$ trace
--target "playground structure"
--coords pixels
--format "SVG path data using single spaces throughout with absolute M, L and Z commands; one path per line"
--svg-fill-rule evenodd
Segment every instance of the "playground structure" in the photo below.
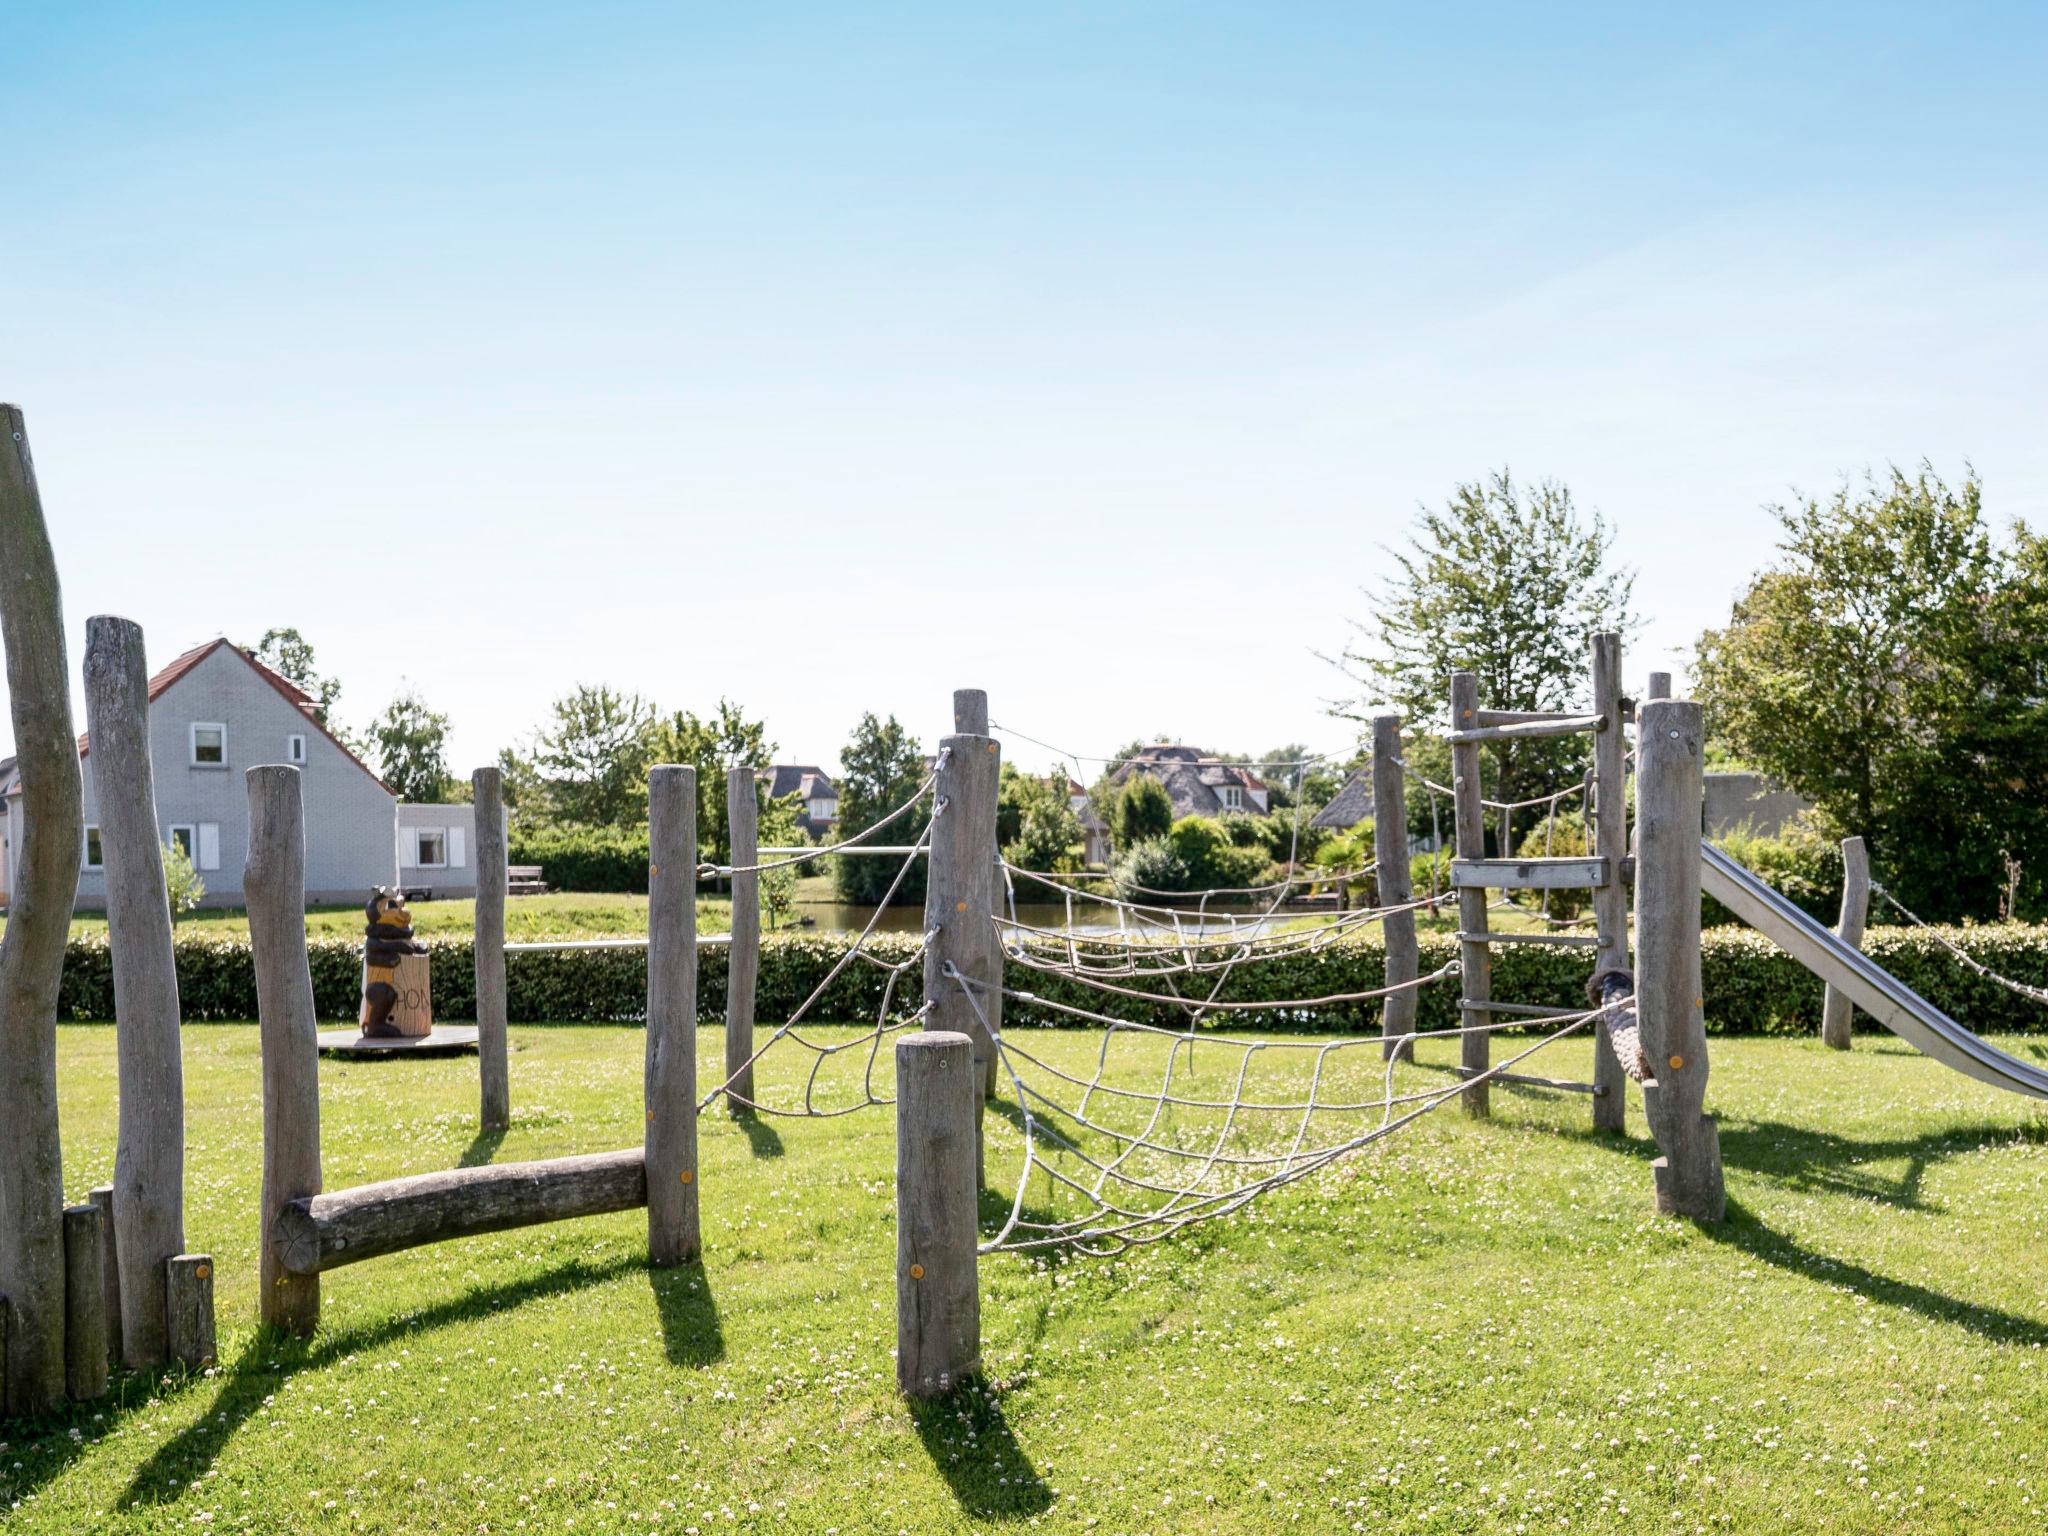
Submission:
M 897 1129 L 898 1386 L 913 1397 L 940 1394 L 977 1368 L 982 1254 L 1114 1254 L 1239 1210 L 1455 1103 L 1475 1118 L 1490 1113 L 1492 1085 L 1586 1096 L 1596 1129 L 1621 1129 L 1633 1080 L 1659 1151 L 1652 1182 L 1660 1210 L 1715 1222 L 1724 1202 L 1700 995 L 1700 892 L 1715 895 L 1824 977 L 1835 992 L 1944 1063 L 1994 1085 L 2048 1098 L 2048 1073 L 1994 1051 L 1701 841 L 1701 712 L 1654 677 L 1645 699 L 1623 698 L 1618 636 L 1592 641 L 1588 713 L 1488 710 L 1468 673 L 1450 679 L 1451 785 L 1434 784 L 1402 761 L 1399 717 L 1373 721 L 1373 801 L 1379 826 L 1405 829 L 1409 788 L 1449 802 L 1454 841 L 1446 888 L 1412 891 L 1405 835 L 1384 838 L 1366 869 L 1299 872 L 1259 887 L 1192 893 L 1124 890 L 1113 935 L 1020 921 L 1018 884 L 1072 885 L 1004 862 L 995 835 L 1001 747 L 979 690 L 954 695 L 954 723 L 918 793 L 857 836 L 818 849 L 759 849 L 751 771 L 729 781 L 731 865 L 699 863 L 694 769 L 664 764 L 649 773 L 650 898 L 648 938 L 508 945 L 503 934 L 508 875 L 497 769 L 477 770 L 476 981 L 480 1124 L 500 1131 L 511 1124 L 505 973 L 507 952 L 560 947 L 645 947 L 648 991 L 641 1146 L 545 1161 L 452 1169 L 332 1191 L 322 1187 L 316 1026 L 304 920 L 304 810 L 296 767 L 251 768 L 247 892 L 262 1054 L 261 1322 L 300 1335 L 318 1326 L 323 1273 L 362 1260 L 473 1234 L 644 1207 L 653 1265 L 699 1259 L 698 1116 L 722 1097 L 731 1113 L 823 1117 L 894 1105 Z M 116 1180 L 89 1205 L 63 1209 L 55 1089 L 55 999 L 82 837 L 59 598 L 19 412 L 0 408 L 13 452 L 0 455 L 0 611 L 29 837 L 0 958 L 0 1112 L 17 1131 L 17 1156 L 0 1163 L 0 1305 L 7 1413 L 27 1414 L 105 1390 L 109 1352 L 134 1368 L 213 1353 L 211 1259 L 183 1249 L 183 1115 L 177 996 L 146 743 L 146 678 L 140 630 L 122 619 L 89 622 L 86 670 L 91 752 L 108 871 L 122 1093 Z M 806 999 L 756 1043 L 759 875 L 835 855 L 900 859 L 890 896 L 928 859 L 924 931 L 909 958 L 886 958 L 868 945 L 887 901 Z M 1227 996 L 1229 977 L 1377 926 L 1386 938 L 1381 983 L 1325 995 L 1253 1002 Z M 1486 799 L 1480 758 L 1487 743 L 1585 737 L 1590 752 L 1579 784 L 1527 802 Z M 1494 996 L 1493 952 L 1520 943 L 1587 950 L 1589 1006 L 1552 1008 Z M 1528 858 L 1486 848 L 1486 817 L 1557 805 L 1582 795 L 1590 853 Z M 697 948 L 731 946 L 724 1079 L 701 1095 L 696 1078 Z M 855 963 L 887 974 L 873 1021 L 847 1040 L 812 1037 L 803 1027 L 836 978 Z M 1005 1219 L 987 1234 L 979 1221 L 989 1103 L 1006 1097 L 1024 1152 Z M 1299 1022 L 1332 1005 L 1376 1002 L 1380 1031 L 1355 1037 L 1237 1035 L 1212 1026 L 1224 1017 Z M 1099 1065 L 1091 1078 L 1060 1072 L 1032 1051 L 1022 1019 L 1050 1015 L 1100 1031 Z M 1559 918 L 1539 932 L 1495 930 L 1493 892 L 1586 890 L 1592 925 Z M 1301 889 L 1375 875 L 1375 903 L 1296 930 L 1271 921 Z M 1593 1036 L 1593 1080 L 1577 1083 L 1522 1069 L 1544 1047 L 1582 1032 Z M 1459 961 L 1422 974 L 1415 916 L 1455 902 Z M 753 1068 L 778 1049 L 811 1054 L 800 1102 L 769 1102 Z M 707 876 L 732 880 L 736 914 L 730 936 L 695 933 L 696 884 Z M 1256 1097 L 1246 1087 L 1254 1060 L 1299 1062 L 1300 1092 Z M 1450 1082 L 1411 1088 L 1419 1042 L 1456 1040 Z M 821 1068 L 846 1052 L 866 1061 L 852 1102 L 821 1098 Z M 1205 1097 L 1189 1080 L 1196 1048 L 1230 1062 L 1231 1090 Z M 1417 1029 L 1419 995 L 1455 984 L 1456 1027 Z M 1131 1088 L 1108 1071 L 1113 1052 L 1148 1052 L 1157 1088 Z M 1344 1062 L 1377 1060 L 1379 1092 L 1332 1091 Z M 1037 975 L 1095 993 L 1092 1008 L 1017 986 Z M 1119 1016 L 1135 1002 L 1184 1014 L 1179 1028 Z M 879 1052 L 894 1035 L 895 1094 L 879 1091 Z M 1497 1062 L 1492 1040 L 1532 1034 Z

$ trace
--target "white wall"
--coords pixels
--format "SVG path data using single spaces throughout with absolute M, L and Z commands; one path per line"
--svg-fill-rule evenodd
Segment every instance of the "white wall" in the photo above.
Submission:
M 398 810 L 399 883 L 410 889 L 429 888 L 435 896 L 472 896 L 476 889 L 474 807 L 470 804 L 399 803 Z M 421 831 L 440 833 L 444 862 L 440 868 L 418 863 Z

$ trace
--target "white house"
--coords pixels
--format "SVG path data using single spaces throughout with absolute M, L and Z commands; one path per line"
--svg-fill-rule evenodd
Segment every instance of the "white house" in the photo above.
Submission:
M 248 805 L 244 771 L 258 764 L 288 763 L 302 770 L 306 827 L 306 892 L 309 902 L 360 902 L 374 886 L 398 883 L 443 894 L 474 894 L 472 807 L 404 805 L 374 772 L 314 718 L 312 702 L 300 689 L 222 638 L 176 658 L 149 680 L 149 732 L 156 804 L 163 840 L 184 847 L 206 886 L 205 905 L 240 905 L 247 848 Z M 103 909 L 106 897 L 88 736 L 80 738 L 85 837 L 77 907 Z M 0 865 L 12 890 L 23 825 L 18 771 L 12 758 L 0 764 L 0 791 L 6 814 L 0 829 Z

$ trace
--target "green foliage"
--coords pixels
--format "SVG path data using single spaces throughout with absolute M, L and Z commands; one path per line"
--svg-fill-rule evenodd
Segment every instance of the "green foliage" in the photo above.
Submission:
M 1192 885 L 1185 862 L 1165 837 L 1155 837 L 1116 847 L 1109 872 L 1119 895 L 1129 899 L 1156 892 L 1176 892 L 1188 889 Z
M 1126 781 L 1115 789 L 1107 809 L 1102 812 L 1109 828 L 1113 848 L 1125 848 L 1146 840 L 1165 837 L 1173 825 L 1173 809 L 1170 795 L 1156 777 L 1143 771 L 1133 771 Z
M 1863 834 L 1885 882 L 1928 916 L 1982 915 L 1996 908 L 2007 852 L 2025 867 L 2022 909 L 2041 910 L 2048 887 L 2048 717 L 2048 561 L 2040 538 L 2022 526 L 2002 545 L 1993 535 L 1974 473 L 1953 490 L 1925 465 L 1911 478 L 1897 469 L 1775 511 L 1783 532 L 1780 562 L 1754 578 L 1725 627 L 1701 636 L 1695 685 L 1712 731 L 1736 753 L 1817 804 L 1831 832 Z
M 313 647 L 296 628 L 269 628 L 255 645 L 241 647 L 246 653 L 299 688 L 313 701 L 312 715 L 325 726 L 342 689 L 338 680 L 324 675 L 317 669 Z
M 916 795 L 928 777 L 918 741 L 892 716 L 883 721 L 870 712 L 861 718 L 841 755 L 842 772 L 838 780 L 840 822 L 835 837 L 842 841 L 868 829 Z M 842 901 L 856 905 L 872 905 L 883 899 L 900 868 L 898 860 L 884 857 L 850 856 L 831 859 L 835 890 Z M 928 804 L 897 820 L 881 840 L 889 844 L 907 845 L 916 841 L 930 817 Z M 926 859 L 915 859 L 895 898 L 898 904 L 920 904 L 925 891 Z
M 1556 812 L 1539 821 L 1524 834 L 1515 852 L 1519 858 L 1568 857 L 1590 857 L 1594 851 L 1592 834 L 1581 811 Z M 1561 919 L 1574 919 L 1589 910 L 1591 891 L 1583 889 L 1561 889 L 1550 891 L 1522 891 L 1516 893 L 1518 905 Z
M 1017 775 L 1011 787 L 1017 825 L 1003 844 L 1004 857 L 1020 868 L 1042 872 L 1061 872 L 1080 868 L 1078 853 L 1084 834 L 1079 820 L 1072 810 L 1064 772 L 1045 778 Z
M 731 862 L 727 774 L 733 768 L 765 769 L 771 765 L 777 745 L 765 737 L 765 723 L 747 720 L 741 708 L 721 697 L 715 715 L 704 719 L 689 711 L 677 712 L 651 726 L 646 743 L 646 762 L 689 765 L 696 769 L 697 799 L 697 830 L 702 858 L 722 865 Z M 765 786 L 756 785 L 757 809 L 765 803 Z M 761 839 L 776 846 L 780 840 Z
M 539 803 L 522 806 L 550 819 L 592 826 L 628 827 L 646 824 L 645 776 L 655 711 L 644 699 L 601 685 L 582 685 L 553 703 L 551 722 L 536 733 L 530 755 L 532 776 L 521 775 L 522 800 L 530 796 Z
M 1373 825 L 1368 820 L 1342 832 L 1325 836 L 1310 861 L 1313 868 L 1333 876 L 1344 875 L 1341 891 L 1347 906 L 1372 905 L 1378 902 L 1378 884 L 1371 867 L 1376 857 Z M 1314 886 L 1310 889 L 1326 889 L 1333 881 Z
M 433 803 L 445 800 L 452 784 L 446 761 L 446 742 L 450 718 L 430 708 L 416 690 L 408 688 L 395 697 L 370 728 L 370 738 L 381 778 L 402 801 Z
M 508 864 L 541 866 L 548 884 L 555 890 L 577 892 L 618 892 L 644 894 L 648 891 L 650 855 L 648 830 L 644 824 L 633 828 L 551 825 L 514 826 L 508 844 Z
M 174 924 L 181 915 L 197 910 L 205 895 L 205 884 L 182 845 L 174 840 L 162 846 L 162 866 L 170 915 Z
M 1796 818 L 1776 836 L 1759 836 L 1748 822 L 1715 837 L 1716 846 L 1813 916 L 1833 927 L 1838 918 L 1845 879 L 1839 841 L 1827 835 L 1811 815 Z M 1737 921 L 1731 913 L 1710 898 L 1703 898 L 1703 922 L 1711 927 Z
M 765 799 L 757 823 L 757 844 L 766 847 L 791 847 L 808 845 L 811 840 L 797 825 L 802 803 L 798 793 L 775 799 Z M 797 883 L 804 866 L 785 864 L 762 872 L 757 878 L 761 912 L 770 930 L 786 924 L 794 914 Z
M 1186 890 L 1228 889 L 1253 885 L 1265 879 L 1271 859 L 1261 840 L 1248 847 L 1235 845 L 1223 823 L 1214 818 L 1189 816 L 1173 822 L 1167 841 L 1185 869 Z

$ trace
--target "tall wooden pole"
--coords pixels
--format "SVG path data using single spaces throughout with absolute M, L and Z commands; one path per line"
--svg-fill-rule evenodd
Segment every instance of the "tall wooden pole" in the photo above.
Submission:
M 119 1100 L 113 1207 L 121 1311 L 114 1324 L 130 1369 L 152 1368 L 166 1361 L 166 1263 L 186 1248 L 183 1215 L 184 1137 L 180 1005 L 148 737 L 148 671 L 141 628 L 127 619 L 99 615 L 88 620 L 84 672 L 91 766 L 102 850 L 116 1013 Z
M 897 1068 L 897 1372 L 900 1391 L 920 1399 L 942 1395 L 977 1369 L 979 1350 L 977 1124 L 978 1072 L 972 1039 L 958 1032 L 917 1032 L 899 1037 L 895 1049 Z
M 982 1022 L 997 1023 L 988 1002 L 1001 982 L 1001 951 L 992 920 L 995 821 L 1000 767 L 998 743 L 983 734 L 958 734 L 942 738 L 937 772 L 935 816 L 930 840 L 925 927 L 933 936 L 924 953 L 925 998 L 932 1006 L 926 1020 L 932 1030 L 965 1034 L 974 1042 L 977 1082 L 984 1100 L 997 1066 L 993 1040 Z M 946 973 L 949 965 L 972 986 L 972 1001 L 960 981 Z
M 1865 933 L 1871 892 L 1868 856 L 1864 839 L 1858 835 L 1843 839 L 1841 846 L 1845 880 L 1836 933 L 1845 944 L 1860 948 Z M 1821 1034 L 1823 1044 L 1832 1049 L 1849 1050 L 1852 1043 L 1853 1004 L 1846 994 L 1830 983 L 1825 990 Z
M 957 734 L 990 736 L 988 700 L 984 689 L 960 689 L 953 692 L 954 729 Z M 992 805 L 985 824 L 991 865 L 989 911 L 997 918 L 1004 916 L 1006 885 L 1002 869 L 996 808 Z M 998 985 L 981 998 L 990 1029 L 1000 1035 L 1004 998 Z M 997 1094 L 1000 1072 L 996 1054 L 990 1050 L 982 1059 L 984 1100 Z M 995 978 L 1000 982 L 1003 964 L 1002 930 L 992 925 L 986 934 Z M 997 799 L 1000 794 L 1000 775 L 997 771 Z
M 0 1292 L 9 1302 L 3 1394 L 8 1415 L 36 1415 L 57 1406 L 65 1394 L 63 1188 L 56 1074 L 56 1020 L 58 993 L 83 847 L 82 795 L 58 577 L 20 409 L 0 403 L 0 625 L 23 810 L 23 829 L 0 956 L 0 1122 L 6 1141 L 0 1160 Z
M 1484 816 L 1480 746 L 1473 742 L 1455 742 L 1452 747 L 1455 851 L 1458 860 L 1485 859 Z M 1491 954 L 1484 937 L 1489 927 L 1487 892 L 1483 887 L 1460 887 L 1458 894 L 1462 998 L 1471 1003 L 1484 1004 L 1491 1000 Z M 1480 1006 L 1462 1009 L 1461 1065 L 1469 1072 L 1484 1072 L 1490 1066 L 1490 1013 Z M 1452 675 L 1450 699 L 1451 722 L 1454 732 L 1477 727 L 1477 675 L 1463 672 Z M 1461 1106 L 1469 1116 L 1486 1116 L 1490 1110 L 1489 1083 L 1480 1080 L 1467 1087 L 1461 1095 Z
M 735 1113 L 751 1113 L 755 1095 L 753 1063 L 756 990 L 760 959 L 759 874 L 746 868 L 758 862 L 758 811 L 756 770 L 750 766 L 729 769 L 727 787 L 730 859 L 732 865 L 730 941 L 728 963 L 725 1059 L 728 1109 Z
M 509 1067 L 507 1033 L 508 1008 L 504 943 L 508 871 L 501 769 L 491 766 L 476 769 L 472 776 L 476 853 L 476 894 L 474 906 L 473 955 L 479 1051 L 480 1123 L 487 1132 L 510 1128 Z
M 1401 763 L 1401 717 L 1395 713 L 1374 717 L 1371 766 L 1373 786 L 1375 867 L 1379 904 L 1384 908 L 1403 907 L 1413 899 L 1407 831 L 1404 773 Z M 1415 913 L 1406 910 L 1390 913 L 1383 921 L 1386 984 L 1390 987 L 1413 983 L 1419 975 L 1419 950 Z M 1388 995 L 1383 1006 L 1383 1059 L 1413 1059 L 1417 998 L 1412 987 Z
M 1630 972 L 1628 889 L 1622 877 L 1628 842 L 1621 684 L 1621 635 L 1607 631 L 1591 637 L 1593 710 L 1605 723 L 1594 736 L 1594 799 L 1590 815 L 1591 852 L 1606 863 L 1607 883 L 1591 892 L 1598 941 L 1594 965 L 1595 986 L 1604 975 Z M 1603 1023 L 1595 1031 L 1593 1119 L 1596 1129 L 1623 1131 L 1626 1126 L 1628 1079 Z
M 1648 700 L 1639 711 L 1637 800 L 1638 858 L 1635 893 L 1637 1018 L 1654 1081 L 1644 1084 L 1646 1118 L 1662 1154 L 1653 1165 L 1658 1209 L 1704 1221 L 1720 1221 L 1725 1203 L 1717 1126 L 1703 1111 L 1708 1068 L 1701 993 L 1700 904 L 1699 872 L 1703 809 L 1703 730 L 1700 706 L 1691 700 Z
M 308 1337 L 318 1325 L 321 1291 L 317 1275 L 294 1275 L 284 1265 L 274 1236 L 279 1212 L 288 1204 L 321 1191 L 317 1023 L 304 924 L 304 820 L 300 769 L 283 765 L 251 767 L 246 774 L 250 813 L 248 852 L 243 881 L 257 989 L 263 1088 L 264 1143 L 261 1203 L 259 1315 L 263 1325 Z
M 109 1371 L 108 1320 L 105 1314 L 103 1214 L 97 1206 L 87 1203 L 65 1208 L 62 1214 L 66 1269 L 65 1340 L 67 1393 L 74 1402 L 98 1398 L 106 1391 Z
M 660 765 L 649 773 L 650 874 L 647 1029 L 644 1083 L 646 1118 L 645 1146 L 650 1262 L 661 1268 L 695 1262 L 700 1254 L 696 1056 L 697 972 L 695 913 L 698 861 L 696 771 L 690 766 Z

